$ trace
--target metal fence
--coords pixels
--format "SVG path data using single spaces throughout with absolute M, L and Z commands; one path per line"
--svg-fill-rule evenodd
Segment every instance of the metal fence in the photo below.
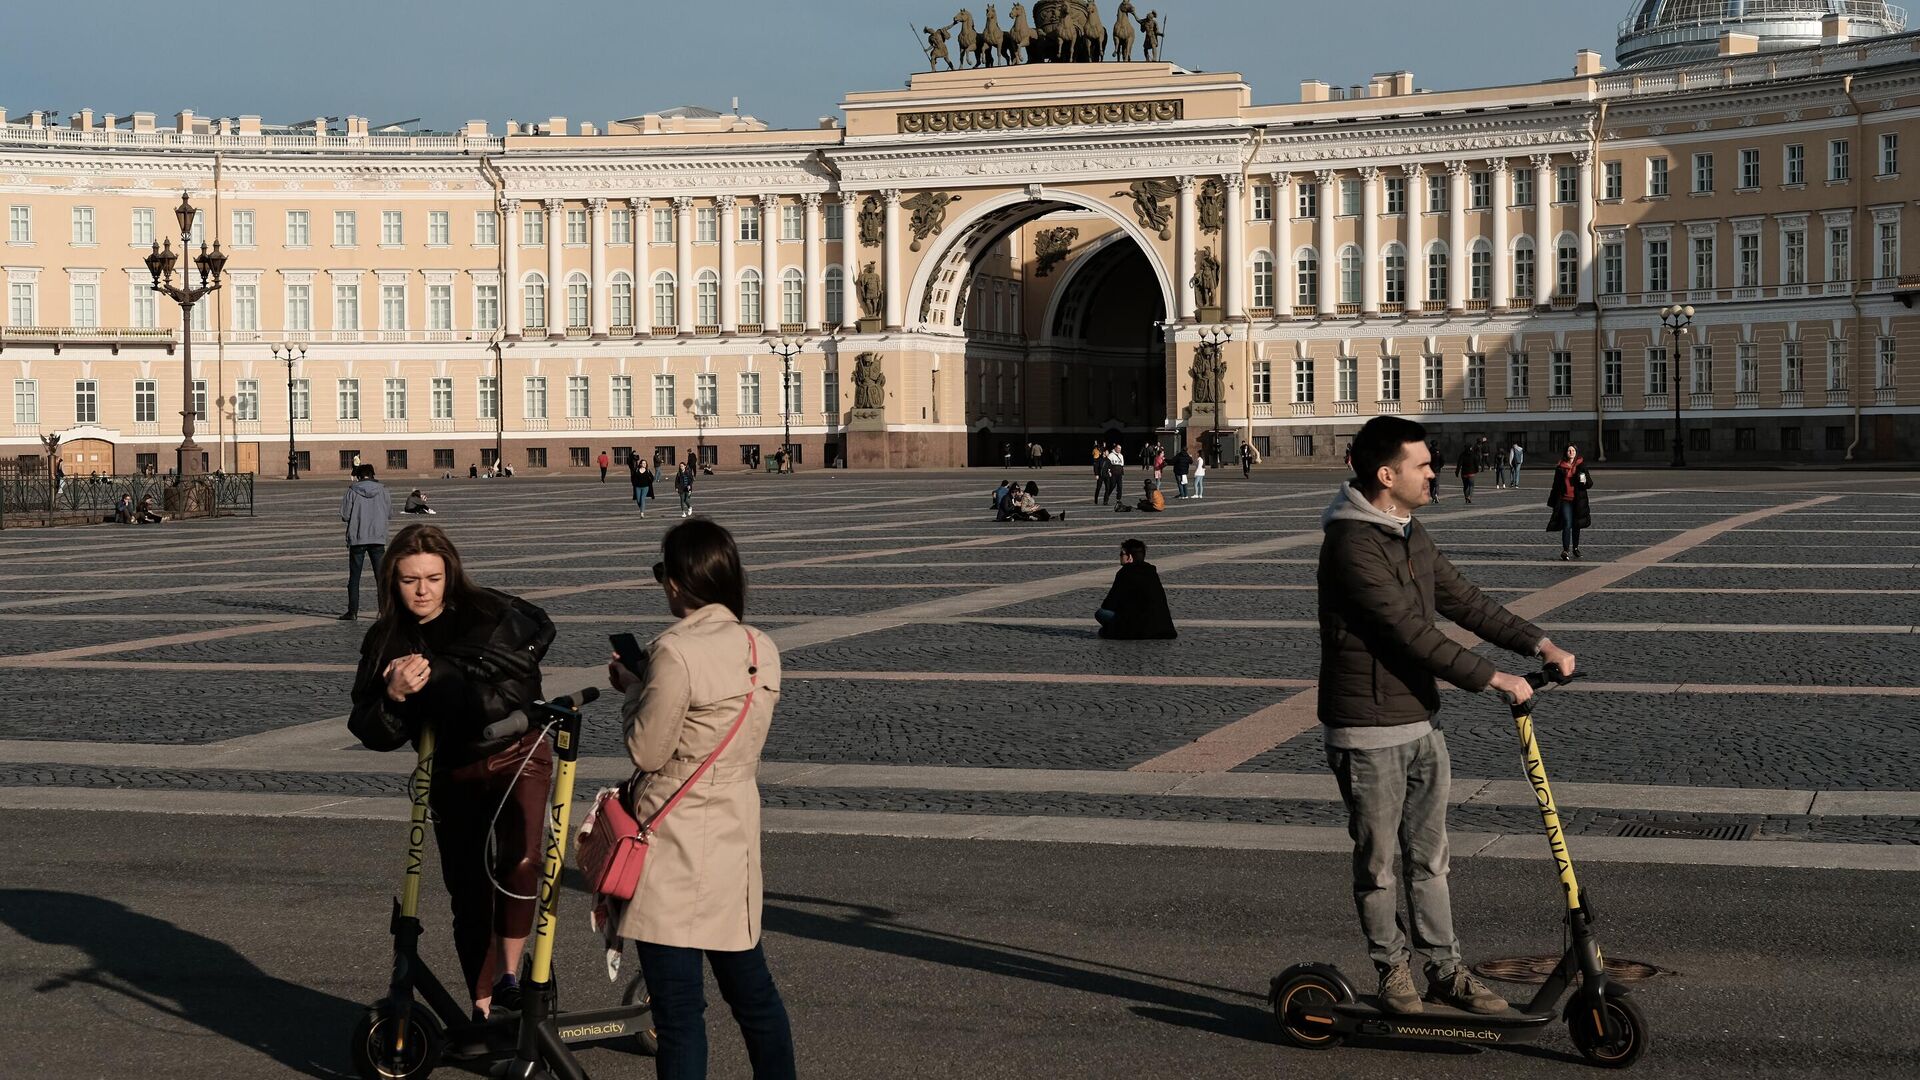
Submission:
M 135 510 L 150 496 L 153 507 L 169 518 L 254 515 L 255 474 L 198 473 L 177 481 L 169 477 L 104 475 L 69 476 L 57 486 L 44 471 L 0 476 L 0 529 L 71 524 L 95 524 L 112 519 L 123 495 Z

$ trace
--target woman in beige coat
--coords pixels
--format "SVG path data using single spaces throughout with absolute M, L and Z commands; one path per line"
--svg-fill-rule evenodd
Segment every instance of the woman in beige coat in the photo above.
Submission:
M 677 622 L 651 642 L 646 672 L 632 673 L 615 656 L 609 666 L 610 685 L 626 694 L 623 713 L 627 746 L 638 771 L 636 818 L 645 821 L 681 789 L 739 720 L 739 730 L 717 759 L 658 825 L 636 893 L 619 918 L 617 933 L 636 942 L 651 1001 L 659 1043 L 656 1074 L 664 1080 L 705 1078 L 707 1059 L 703 956 L 741 1029 L 756 1079 L 783 1080 L 796 1075 L 789 1019 L 767 966 L 761 944 L 760 796 L 755 774 L 780 689 L 780 658 L 771 638 L 743 624 L 746 584 L 736 545 L 727 530 L 707 519 L 694 517 L 663 537 L 663 560 L 653 568 Z

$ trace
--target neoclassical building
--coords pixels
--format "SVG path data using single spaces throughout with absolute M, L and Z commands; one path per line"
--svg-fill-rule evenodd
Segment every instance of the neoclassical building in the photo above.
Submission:
M 500 454 L 520 471 L 587 469 L 603 449 L 742 466 L 792 440 L 802 466 L 912 467 L 997 462 L 1004 448 L 1036 441 L 1073 463 L 1105 432 L 1253 442 L 1272 461 L 1331 460 L 1368 415 L 1418 414 L 1447 449 L 1479 435 L 1525 441 L 1537 460 L 1572 439 L 1613 461 L 1666 461 L 1677 429 L 1691 461 L 1911 459 L 1920 440 L 1920 378 L 1900 375 L 1919 342 L 1920 246 L 1902 243 L 1920 191 L 1920 43 L 1897 10 L 1863 0 L 1638 0 L 1622 26 L 1618 68 L 1583 50 L 1562 80 L 1432 92 L 1396 72 L 1350 87 L 1307 80 L 1294 103 L 1258 104 L 1241 74 L 1190 72 L 1168 62 L 1040 63 L 920 73 L 904 89 L 851 93 L 816 129 L 772 130 L 749 117 L 686 108 L 595 125 L 562 119 L 436 134 L 374 131 L 359 117 L 274 127 L 252 118 L 0 115 L 0 201 L 7 207 L 0 337 L 0 456 L 33 455 L 56 433 L 70 473 L 173 466 L 192 341 L 192 400 L 207 468 L 281 473 L 290 437 L 302 467 L 333 471 L 357 456 L 405 476 L 463 472 Z M 202 214 L 192 240 L 217 239 L 229 257 L 223 285 L 182 322 L 142 262 L 156 240 L 179 240 L 172 209 L 185 191 Z M 1669 336 L 1660 310 L 1692 306 L 1690 335 Z

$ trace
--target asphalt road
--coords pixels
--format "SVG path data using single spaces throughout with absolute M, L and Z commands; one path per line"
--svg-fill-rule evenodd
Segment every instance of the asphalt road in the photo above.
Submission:
M 1359 978 L 1367 967 L 1344 890 L 1343 857 L 1284 853 L 777 835 L 767 839 L 768 951 L 794 1017 L 803 1075 L 834 1078 L 1011 1077 L 1531 1076 L 1584 1069 L 1560 1029 L 1531 1049 L 1410 1051 L 1346 1047 L 1318 1054 L 1276 1046 L 1261 996 L 1272 973 L 1297 959 L 1331 959 Z M 396 881 L 402 837 L 393 824 L 136 814 L 0 812 L 0 856 L 9 871 L 0 895 L 0 1071 L 9 1076 L 92 1078 L 330 1077 L 348 1075 L 345 1041 L 362 1005 L 384 987 L 388 898 Z M 1598 903 L 1608 953 L 1672 969 L 1638 991 L 1654 1026 L 1652 1050 L 1634 1072 L 1654 1076 L 1909 1076 L 1920 1051 L 1912 978 L 1920 957 L 1920 911 L 1909 874 L 1594 864 L 1582 876 Z M 1470 959 L 1558 951 L 1554 882 L 1543 864 L 1474 859 L 1455 870 L 1455 906 Z M 579 1005 L 611 999 L 577 893 L 563 899 L 562 985 Z M 716 996 L 714 1076 L 745 1076 L 745 1061 Z M 599 1048 L 582 1058 L 595 1077 L 652 1076 L 646 1060 Z M 429 956 L 450 972 L 438 885 L 428 890 Z

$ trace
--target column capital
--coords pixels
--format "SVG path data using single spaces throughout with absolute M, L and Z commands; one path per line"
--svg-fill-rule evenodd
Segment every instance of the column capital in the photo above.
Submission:
M 678 212 L 683 212 L 691 209 L 694 201 L 691 196 L 680 195 L 672 197 L 671 202 L 674 209 Z
M 1509 171 L 1509 161 L 1505 158 L 1489 158 L 1486 163 L 1490 171 L 1497 174 L 1503 174 Z
M 1244 177 L 1239 171 L 1223 175 L 1222 179 L 1228 192 L 1237 194 L 1244 189 Z
M 521 200 L 514 198 L 504 198 L 501 202 L 502 209 L 506 214 L 511 214 L 518 210 Z
M 722 211 L 728 211 L 734 209 L 736 204 L 736 196 L 729 194 L 722 194 L 715 196 L 715 201 L 718 208 Z
M 1537 154 L 1531 156 L 1530 161 L 1535 171 L 1544 171 L 1548 169 L 1552 166 L 1552 154 Z
M 631 209 L 637 212 L 643 212 L 649 209 L 651 200 L 647 197 L 641 196 L 636 197 L 629 197 L 626 201 Z
M 1175 180 L 1179 193 L 1183 196 L 1190 195 L 1192 192 L 1196 182 L 1196 177 L 1191 175 L 1177 176 Z
M 900 190 L 896 188 L 887 188 L 878 190 L 878 194 L 881 200 L 886 206 L 891 207 L 895 206 L 899 203 L 901 194 Z
M 1358 171 L 1360 178 L 1365 182 L 1370 184 L 1375 181 L 1380 177 L 1381 171 L 1378 167 L 1372 166 L 1363 166 Z
M 1318 184 L 1324 186 L 1328 186 L 1334 183 L 1338 175 L 1335 170 L 1327 169 L 1317 171 L 1313 174 Z
M 608 201 L 604 198 L 591 198 L 587 200 L 587 207 L 591 215 L 598 216 L 605 211 Z
M 770 213 L 777 209 L 779 197 L 776 193 L 763 193 L 758 196 L 758 202 L 764 213 Z
M 1571 156 L 1576 164 L 1584 167 L 1590 163 L 1593 156 L 1591 150 L 1583 149 L 1572 152 Z
M 558 198 L 547 198 L 542 201 L 543 208 L 550 214 L 558 213 L 563 209 L 565 200 Z
M 809 211 L 817 210 L 822 205 L 823 199 L 821 193 L 813 193 L 811 192 L 802 194 L 801 200 L 804 207 Z
M 1463 160 L 1453 160 L 1445 163 L 1445 167 L 1447 172 L 1450 177 L 1456 177 L 1461 176 L 1467 173 L 1469 166 L 1467 162 Z
M 1401 169 L 1404 175 L 1410 178 L 1419 177 L 1424 175 L 1424 165 L 1421 163 L 1406 163 L 1401 165 Z
M 1269 178 L 1275 186 L 1285 186 L 1290 183 L 1293 175 L 1291 171 L 1282 169 L 1274 171 L 1269 174 Z

